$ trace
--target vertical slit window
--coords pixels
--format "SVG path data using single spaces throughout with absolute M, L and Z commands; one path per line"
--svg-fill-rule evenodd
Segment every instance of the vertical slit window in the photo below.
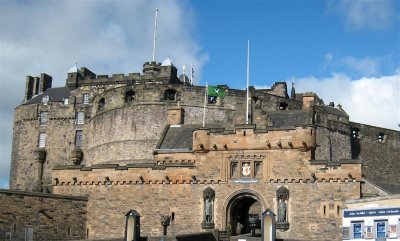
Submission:
M 84 124 L 85 120 L 85 113 L 83 112 L 77 112 L 76 117 L 76 124 Z
M 40 148 L 44 148 L 46 145 L 46 133 L 40 133 L 39 136 L 39 143 L 38 147 Z
M 83 142 L 83 134 L 82 130 L 78 130 L 76 131 L 75 142 L 75 146 L 80 147 L 82 146 Z
M 43 126 L 47 124 L 48 120 L 48 112 L 46 111 L 42 112 L 40 114 L 40 125 Z
M 84 105 L 89 104 L 89 94 L 88 93 L 84 93 L 83 96 L 83 104 L 86 104 Z

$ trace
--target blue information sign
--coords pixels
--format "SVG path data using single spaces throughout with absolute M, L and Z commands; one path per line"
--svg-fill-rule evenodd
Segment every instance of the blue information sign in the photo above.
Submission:
M 387 208 L 383 209 L 377 209 L 357 210 L 350 210 L 344 211 L 344 217 L 358 217 L 377 216 L 381 216 L 396 215 L 400 215 L 400 208 Z

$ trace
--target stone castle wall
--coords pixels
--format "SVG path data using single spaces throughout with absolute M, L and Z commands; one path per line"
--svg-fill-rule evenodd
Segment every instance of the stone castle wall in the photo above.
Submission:
M 0 190 L 0 240 L 25 240 L 28 230 L 32 231 L 33 236 L 33 240 L 53 241 L 85 239 L 86 233 L 87 198 L 74 196 L 66 196 L 24 192 L 18 191 Z
M 162 234 L 163 228 L 160 223 L 160 214 L 174 214 L 174 219 L 168 229 L 169 234 L 198 232 L 202 231 L 201 223 L 203 219 L 203 190 L 208 187 L 214 188 L 216 194 L 214 212 L 216 227 L 221 230 L 226 229 L 226 206 L 232 193 L 248 190 L 255 192 L 264 204 L 263 210 L 268 208 L 277 213 L 276 189 L 282 186 L 288 188 L 290 195 L 288 207 L 289 212 L 288 221 L 291 228 L 285 232 L 278 232 L 278 238 L 294 238 L 304 240 L 326 240 L 327 236 L 331 240 L 341 240 L 340 233 L 341 227 L 337 225 L 340 221 L 343 204 L 345 200 L 357 198 L 360 189 L 359 182 L 309 183 L 270 183 L 248 184 L 221 183 L 195 184 L 154 184 L 122 185 L 118 184 L 106 185 L 70 185 L 54 187 L 57 193 L 89 195 L 88 220 L 89 238 L 96 238 L 119 237 L 123 236 L 125 219 L 124 214 L 131 209 L 137 210 L 141 215 L 141 225 L 142 235 L 155 236 Z
M 357 129 L 358 131 L 358 137 L 352 137 L 352 153 L 354 157 L 360 159 L 363 163 L 362 168 L 363 176 L 370 181 L 378 185 L 382 188 L 390 190 L 394 193 L 400 193 L 400 185 L 399 174 L 396 170 L 400 170 L 400 132 L 392 130 L 356 123 L 351 123 L 352 130 Z M 379 133 L 383 133 L 384 137 L 382 141 L 379 141 L 378 137 Z

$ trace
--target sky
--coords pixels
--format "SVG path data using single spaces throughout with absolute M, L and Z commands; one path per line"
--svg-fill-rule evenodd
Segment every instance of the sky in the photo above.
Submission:
M 195 85 L 216 84 L 226 84 L 231 88 L 246 89 L 246 71 L 247 41 L 250 41 L 250 85 L 259 88 L 269 88 L 276 81 L 286 81 L 289 85 L 294 77 L 297 92 L 316 92 L 327 104 L 331 102 L 340 103 L 352 121 L 398 130 L 400 121 L 400 1 L 394 0 L 245 0 L 149 0 L 98 0 L 65 0 L 61 1 L 43 0 L 0 0 L 0 188 L 8 188 L 14 109 L 23 101 L 26 75 L 37 76 L 45 72 L 53 77 L 53 87 L 64 86 L 68 70 L 77 62 L 78 67 L 86 67 L 98 74 L 108 74 L 141 72 L 143 63 L 152 59 L 154 12 L 158 8 L 156 61 L 161 62 L 169 57 L 180 73 L 184 64 L 188 70 L 192 62 L 194 69 Z

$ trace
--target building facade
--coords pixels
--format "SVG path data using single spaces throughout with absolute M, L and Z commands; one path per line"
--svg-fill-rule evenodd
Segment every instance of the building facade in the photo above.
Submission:
M 190 85 L 184 75 L 178 78 L 176 69 L 168 59 L 162 63 L 148 62 L 143 65 L 143 74 L 133 73 L 128 75 L 116 74 L 112 76 L 98 75 L 86 68 L 71 67 L 64 87 L 51 88 L 52 77 L 43 73 L 40 77 L 27 77 L 26 92 L 23 104 L 16 108 L 15 117 L 10 185 L 11 189 L 88 197 L 86 229 L 87 238 L 102 238 L 123 237 L 125 215 L 131 208 L 140 212 L 142 235 L 153 236 L 161 235 L 160 215 L 168 215 L 171 221 L 167 231 L 174 234 L 217 229 L 234 235 L 249 232 L 249 217 L 260 214 L 267 209 L 273 210 L 277 216 L 278 238 L 309 240 L 341 240 L 341 223 L 344 201 L 367 195 L 385 195 L 390 192 L 400 192 L 399 177 L 394 170 L 400 168 L 400 132 L 350 122 L 348 116 L 341 106 L 327 105 L 314 93 L 296 93 L 293 85 L 290 96 L 285 82 L 277 82 L 269 89 L 249 89 L 251 98 L 247 106 L 246 91 L 231 89 L 227 86 L 218 86 L 226 95 L 209 98 L 204 106 L 205 87 Z M 246 107 L 249 108 L 249 121 L 246 125 Z M 205 126 L 201 125 L 205 112 Z

